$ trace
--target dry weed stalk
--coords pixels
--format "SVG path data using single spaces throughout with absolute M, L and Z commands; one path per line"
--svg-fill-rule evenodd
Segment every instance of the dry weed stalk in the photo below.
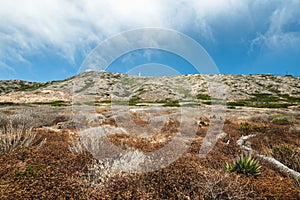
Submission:
M 13 119 L 8 119 L 4 125 L 3 123 L 0 129 L 0 153 L 2 154 L 6 152 L 10 152 L 15 150 L 19 148 L 31 146 L 35 141 L 36 137 L 36 132 L 31 129 L 33 128 L 27 128 L 25 124 L 26 123 L 14 124 Z
M 233 177 L 228 173 L 221 172 L 221 171 L 210 170 L 204 173 L 203 172 L 203 176 L 205 181 L 199 185 L 201 186 L 202 194 L 205 199 L 253 199 L 253 197 L 255 197 L 253 190 L 248 191 L 250 190 L 248 188 L 249 184 L 249 180 L 245 183 L 242 182 L 238 175 L 234 177 Z
M 70 151 L 75 154 L 82 154 L 86 149 L 82 143 L 79 138 L 73 138 L 72 140 L 72 144 L 68 147 L 69 151 Z
M 87 169 L 86 180 L 89 184 L 96 186 L 101 185 L 107 181 L 114 176 L 119 175 L 121 176 L 127 173 L 134 173 L 139 172 L 142 170 L 141 166 L 147 158 L 144 153 L 138 150 L 129 148 L 125 150 L 119 148 L 120 152 L 114 152 L 119 154 L 117 158 L 111 159 L 110 157 L 106 158 L 98 158 L 95 155 L 102 154 L 101 152 L 105 151 L 104 146 L 106 143 L 102 140 L 108 135 L 117 132 L 125 132 L 125 130 L 107 125 L 99 127 L 91 128 L 87 130 L 81 132 L 81 135 L 76 135 L 71 138 L 72 142 L 68 149 L 75 154 L 81 154 L 88 150 L 92 154 L 98 159 L 94 159 L 91 163 L 87 165 Z M 113 154 L 110 155 L 113 156 Z
M 123 155 L 118 159 L 116 159 L 110 162 L 108 161 L 95 160 L 89 165 L 87 165 L 88 170 L 87 177 L 87 181 L 92 185 L 99 185 L 103 184 L 116 175 L 123 176 L 129 173 L 136 173 L 141 171 L 141 167 L 140 165 L 145 162 L 146 157 L 143 153 L 137 150 L 133 150 L 135 151 L 129 151 Z

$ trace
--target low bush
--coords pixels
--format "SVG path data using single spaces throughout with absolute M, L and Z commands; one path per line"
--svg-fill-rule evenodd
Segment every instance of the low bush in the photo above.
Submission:
M 43 105 L 58 106 L 70 106 L 71 104 L 67 102 L 60 100 L 56 101 L 50 102 L 35 102 L 32 104 Z
M 294 103 L 299 102 L 298 99 L 299 98 L 293 97 L 286 98 L 284 99 L 280 99 L 280 98 L 276 96 L 272 96 L 271 94 L 267 94 L 264 93 L 260 94 L 250 94 L 255 97 L 253 97 L 248 99 L 239 100 L 231 102 L 227 102 L 227 106 L 244 106 L 248 107 L 265 108 L 287 108 L 290 106 L 297 105 Z
M 249 107 L 265 108 L 288 108 L 289 106 L 293 106 L 296 104 L 286 103 L 268 103 L 264 104 L 255 104 Z
M 248 122 L 243 122 L 245 123 L 240 123 L 239 128 L 240 131 L 247 132 L 251 131 L 252 127 Z
M 209 95 L 205 94 L 197 94 L 196 97 L 197 99 L 206 100 L 211 100 L 211 97 Z
M 241 122 L 239 126 L 239 130 L 245 133 L 254 132 L 265 132 L 267 130 L 268 126 L 263 123 L 251 123 L 251 124 L 247 122 Z
M 22 177 L 31 178 L 35 178 L 38 174 L 40 171 L 45 170 L 48 168 L 49 168 L 49 166 L 43 165 L 27 165 L 25 169 L 20 171 L 21 170 L 16 170 L 15 173 L 15 177 L 18 178 L 24 176 Z
M 273 123 L 284 124 L 288 124 L 289 122 L 289 120 L 285 118 L 275 118 L 277 119 L 273 119 L 272 122 Z
M 230 176 L 230 174 L 219 171 L 208 170 L 208 172 L 203 174 L 205 182 L 204 180 L 200 185 L 202 194 L 204 199 L 254 199 L 256 195 L 254 191 L 253 190 L 249 190 L 249 182 L 245 182 L 241 180 L 241 178 L 237 175 L 234 177 Z
M 171 100 L 173 101 L 168 101 L 162 106 L 167 107 L 180 107 L 179 101 L 177 100 Z
M 278 97 L 271 95 L 273 94 L 261 93 L 256 93 L 258 94 L 253 94 L 251 95 L 255 97 L 249 99 L 248 101 L 255 102 L 276 102 L 280 99 Z
M 244 101 L 240 100 L 241 101 L 231 102 L 227 102 L 227 106 L 245 106 L 248 104 Z
M 274 148 L 273 149 L 272 154 L 274 158 L 284 164 L 290 168 L 294 169 L 296 171 L 300 172 L 300 150 L 299 148 L 295 148 L 289 145 L 283 144 L 282 144 Z

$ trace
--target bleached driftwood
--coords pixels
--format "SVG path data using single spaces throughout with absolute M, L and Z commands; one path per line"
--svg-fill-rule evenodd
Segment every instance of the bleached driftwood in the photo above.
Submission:
M 274 165 L 281 171 L 289 175 L 295 179 L 296 181 L 300 181 L 300 173 L 292 169 L 291 169 L 282 163 L 272 157 L 263 155 L 256 153 L 255 154 L 256 156 Z M 252 149 L 251 146 L 248 145 L 247 147 L 245 144 L 246 140 L 250 139 L 251 138 L 256 136 L 256 134 L 252 134 L 252 135 L 243 136 L 238 140 L 237 141 L 237 145 L 238 143 L 239 147 L 250 152 L 250 153 L 254 153 L 256 151 Z
M 273 164 L 283 172 L 290 175 L 292 177 L 297 181 L 300 181 L 300 173 L 292 169 L 288 168 L 288 167 L 277 160 L 271 157 L 266 156 L 262 155 L 260 155 L 258 154 L 257 156 L 266 161 Z

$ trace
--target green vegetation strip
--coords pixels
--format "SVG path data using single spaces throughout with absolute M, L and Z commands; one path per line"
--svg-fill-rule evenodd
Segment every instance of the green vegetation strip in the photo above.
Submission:
M 287 108 L 290 106 L 294 106 L 299 104 L 300 102 L 300 97 L 293 97 L 287 94 L 279 94 L 278 96 L 274 96 L 271 94 L 262 93 L 260 94 L 250 94 L 255 97 L 253 97 L 249 99 L 240 100 L 232 102 L 227 102 L 227 106 L 231 107 L 232 108 L 236 106 L 256 107 L 257 108 Z
M 0 102 L 0 106 L 8 106 L 19 105 L 19 104 L 11 102 Z
M 44 105 L 57 106 L 70 106 L 71 104 L 67 102 L 63 101 L 54 101 L 50 102 L 34 102 L 30 104 Z

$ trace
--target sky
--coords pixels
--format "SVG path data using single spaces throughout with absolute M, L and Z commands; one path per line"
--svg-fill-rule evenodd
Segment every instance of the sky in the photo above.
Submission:
M 206 51 L 218 68 L 220 74 L 267 74 L 300 76 L 300 0 L 294 0 L 171 0 L 48 0 L 0 0 L 0 80 L 17 79 L 32 81 L 47 81 L 64 79 L 77 74 L 86 57 L 102 42 L 123 32 L 148 27 L 153 27 L 177 31 L 190 37 L 199 43 Z M 140 68 L 149 69 L 142 71 L 155 75 L 162 75 L 158 72 L 181 74 L 198 73 L 188 61 L 172 53 L 156 49 L 140 49 L 120 56 L 110 66 L 106 66 L 107 71 L 112 71 L 126 73 L 139 73 Z

